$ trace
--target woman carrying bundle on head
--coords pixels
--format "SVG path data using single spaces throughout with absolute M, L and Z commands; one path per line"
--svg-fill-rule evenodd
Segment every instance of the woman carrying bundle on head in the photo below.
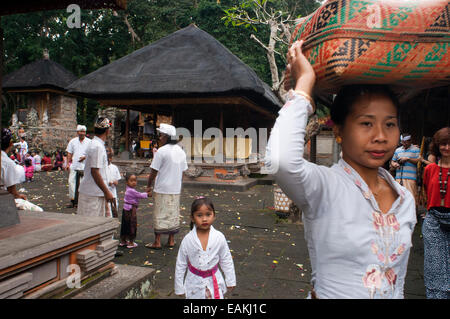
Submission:
M 331 107 L 331 117 L 337 142 L 342 148 L 342 158 L 332 167 L 319 166 L 303 159 L 305 130 L 308 117 L 315 112 L 314 102 L 311 97 L 316 78 L 313 68 L 302 52 L 303 41 L 296 41 L 289 50 L 287 71 L 293 81 L 294 89 L 289 91 L 287 102 L 281 110 L 271 133 L 266 154 L 266 167 L 275 176 L 278 184 L 290 199 L 302 209 L 305 234 L 312 267 L 312 290 L 309 297 L 317 298 L 403 298 L 403 288 L 406 274 L 412 234 L 416 221 L 414 197 L 404 188 L 382 167 L 392 156 L 399 140 L 399 104 L 389 88 L 381 85 L 355 85 L 343 87 L 337 95 Z

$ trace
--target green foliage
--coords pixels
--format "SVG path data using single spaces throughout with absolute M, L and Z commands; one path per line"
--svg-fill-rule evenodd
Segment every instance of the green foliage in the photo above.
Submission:
M 271 82 L 270 70 L 266 58 L 265 50 L 249 37 L 253 32 L 261 39 L 266 39 L 269 35 L 267 28 L 259 27 L 255 29 L 244 25 L 236 28 L 227 27 L 222 17 L 234 7 L 249 1 L 225 0 L 134 0 L 128 2 L 128 9 L 115 13 L 111 10 L 81 10 L 81 28 L 68 28 L 67 21 L 70 14 L 63 10 L 46 11 L 6 16 L 2 17 L 1 24 L 4 31 L 4 74 L 9 73 L 27 64 L 42 58 L 43 49 L 48 48 L 51 59 L 59 63 L 79 77 L 83 76 L 138 49 L 193 23 L 213 36 L 245 63 L 255 70 L 259 77 L 267 83 Z M 300 1 L 288 0 L 258 0 L 262 2 L 267 2 L 279 9 L 295 8 L 296 14 L 303 15 L 313 12 L 315 0 Z M 90 127 L 93 122 L 98 106 L 98 102 L 79 99 L 77 116 L 79 121 Z M 133 40 L 125 21 L 125 16 L 139 38 Z M 14 109 L 4 110 L 2 119 L 9 119 Z M 277 57 L 277 63 L 284 68 L 283 59 Z

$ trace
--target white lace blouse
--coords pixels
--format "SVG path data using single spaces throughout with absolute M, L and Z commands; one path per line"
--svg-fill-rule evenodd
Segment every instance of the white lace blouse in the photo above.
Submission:
M 367 185 L 355 170 L 342 159 L 330 168 L 310 163 L 303 158 L 305 130 L 308 115 L 312 114 L 312 107 L 305 98 L 291 91 L 287 102 L 281 110 L 272 131 L 268 144 L 265 164 L 287 196 L 302 208 L 305 233 L 312 269 L 312 284 L 318 298 L 403 298 L 403 290 L 411 244 L 411 238 L 416 222 L 415 203 L 412 195 L 403 187 L 398 184 L 386 170 L 379 168 L 379 175 L 391 185 L 398 195 L 390 210 L 383 215 Z

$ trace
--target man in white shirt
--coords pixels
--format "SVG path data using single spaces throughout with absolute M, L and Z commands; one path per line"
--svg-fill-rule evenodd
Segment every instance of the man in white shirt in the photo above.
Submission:
M 108 161 L 105 146 L 105 142 L 109 135 L 111 123 L 109 119 L 100 117 L 96 122 L 94 128 L 95 135 L 87 148 L 83 180 L 80 182 L 77 214 L 88 216 L 98 216 L 105 217 L 106 208 L 106 201 L 113 201 L 113 195 L 108 188 L 107 171 Z
M 155 154 L 151 164 L 151 170 L 148 181 L 147 188 L 147 192 L 150 192 L 150 197 L 154 193 L 154 201 L 153 224 L 155 235 L 155 240 L 153 244 L 147 244 L 146 247 L 153 249 L 161 249 L 161 245 L 160 238 L 161 234 L 169 234 L 168 246 L 171 247 L 175 246 L 174 236 L 179 230 L 180 197 L 183 173 L 188 168 L 185 153 L 177 143 L 176 128 L 171 125 L 162 123 L 158 129 L 160 146 L 162 145 Z M 155 179 L 155 186 L 152 191 L 152 184 Z
M 80 182 L 81 176 L 85 166 L 84 161 L 86 157 L 86 150 L 92 140 L 86 137 L 86 126 L 78 125 L 77 128 L 77 133 L 78 137 L 71 139 L 68 145 L 66 150 L 68 155 L 69 171 L 69 177 L 68 181 L 69 185 L 69 195 L 71 202 L 67 207 L 76 207 L 77 203 L 78 187 Z

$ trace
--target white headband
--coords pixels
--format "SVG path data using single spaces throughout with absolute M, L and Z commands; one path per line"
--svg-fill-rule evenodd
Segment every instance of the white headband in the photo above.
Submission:
M 77 127 L 77 131 L 86 131 L 86 126 L 82 125 L 78 125 Z
M 411 136 L 409 135 L 402 137 L 402 141 L 407 141 L 411 139 Z

